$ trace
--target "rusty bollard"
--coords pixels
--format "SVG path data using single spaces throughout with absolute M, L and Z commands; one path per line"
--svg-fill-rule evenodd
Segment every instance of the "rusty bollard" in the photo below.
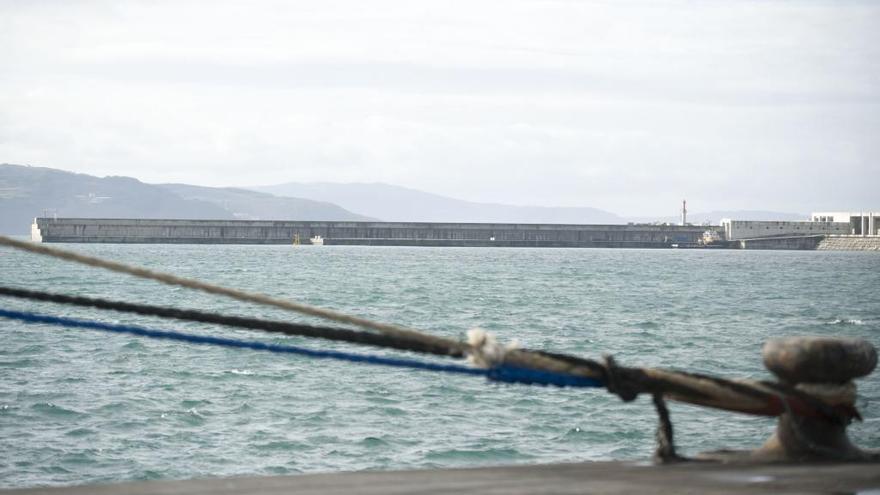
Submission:
M 869 375 L 877 365 L 877 351 L 870 343 L 862 339 L 818 337 L 790 337 L 770 340 L 763 347 L 763 358 L 765 366 L 783 383 L 820 398 L 830 405 L 853 405 L 856 397 L 856 387 L 853 379 Z M 779 417 L 776 431 L 761 448 L 752 453 L 752 459 L 772 461 L 796 461 L 819 460 L 855 461 L 878 460 L 878 454 L 861 450 L 850 441 L 846 433 L 847 425 L 820 419 L 805 418 L 786 413 Z

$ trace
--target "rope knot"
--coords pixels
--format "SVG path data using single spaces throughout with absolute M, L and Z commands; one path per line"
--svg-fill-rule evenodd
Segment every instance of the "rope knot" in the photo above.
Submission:
M 623 402 L 631 402 L 637 398 L 639 392 L 627 387 L 621 383 L 621 378 L 619 374 L 619 369 L 613 356 L 609 355 L 604 355 L 605 375 L 606 389 L 611 393 L 616 394 Z
M 495 335 L 480 328 L 476 327 L 467 331 L 467 341 L 470 347 L 467 353 L 467 358 L 469 362 L 479 367 L 486 368 L 495 368 L 503 363 L 507 353 L 520 347 L 517 339 L 506 345 L 503 345 L 498 342 Z
M 822 383 L 800 383 L 795 386 L 796 389 L 804 392 L 822 401 L 831 406 L 851 406 L 855 403 L 857 388 L 852 380 L 842 384 Z
M 795 385 L 795 389 L 805 393 L 829 407 L 835 420 L 843 424 L 849 424 L 853 418 L 862 421 L 862 418 L 859 412 L 855 407 L 855 403 L 857 395 L 857 388 L 855 383 L 851 380 L 842 384 L 828 383 L 800 383 Z

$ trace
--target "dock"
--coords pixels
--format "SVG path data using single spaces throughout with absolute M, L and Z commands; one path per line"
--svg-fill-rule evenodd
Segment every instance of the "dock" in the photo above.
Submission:
M 764 464 L 729 464 L 690 462 L 670 465 L 653 465 L 647 462 L 591 462 L 581 463 L 476 468 L 377 472 L 358 472 L 281 476 L 225 478 L 179 481 L 155 481 L 69 487 L 34 488 L 1 492 L 7 495 L 110 495 L 248 495 L 252 494 L 329 495 L 355 493 L 369 495 L 419 494 L 423 495 L 444 494 L 529 495 L 542 493 L 565 494 L 801 494 L 810 493 L 880 495 L 880 463 Z

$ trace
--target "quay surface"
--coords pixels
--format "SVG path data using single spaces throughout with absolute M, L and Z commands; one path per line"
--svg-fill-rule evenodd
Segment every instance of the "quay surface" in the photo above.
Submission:
M 256 221 L 129 219 L 36 218 L 32 227 L 32 240 L 42 242 L 87 243 L 171 243 L 206 244 L 291 244 L 296 239 L 307 245 L 312 237 L 320 236 L 326 245 L 440 246 L 501 247 L 604 247 L 667 248 L 676 245 L 695 245 L 708 227 L 628 224 L 623 225 L 505 224 L 461 223 L 359 222 L 287 221 Z
M 134 495 L 233 495 L 264 494 L 325 495 L 358 493 L 367 495 L 420 494 L 477 494 L 508 495 L 548 493 L 561 494 L 801 494 L 811 493 L 875 495 L 880 494 L 880 463 L 762 464 L 723 464 L 691 462 L 664 466 L 630 462 L 593 462 L 589 463 L 537 465 L 480 468 L 378 472 L 360 472 L 264 477 L 220 478 L 202 480 L 137 482 L 117 484 L 22 489 L 1 492 L 10 495 L 98 495 L 111 494 Z

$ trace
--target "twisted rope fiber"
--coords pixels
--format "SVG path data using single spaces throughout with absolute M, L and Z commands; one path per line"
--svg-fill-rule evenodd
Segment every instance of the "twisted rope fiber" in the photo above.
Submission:
M 288 300 L 273 298 L 264 294 L 251 293 L 208 283 L 85 255 L 39 244 L 17 240 L 4 236 L 0 236 L 0 244 L 20 250 L 61 259 L 156 281 L 170 285 L 185 287 L 242 301 L 277 307 L 283 309 L 374 330 L 384 334 L 414 341 L 419 341 L 431 346 L 444 347 L 448 349 L 447 354 L 455 355 L 473 352 L 472 347 L 463 342 L 427 334 L 416 330 L 395 325 L 378 322 L 330 310 Z M 543 370 L 553 373 L 571 374 L 600 381 L 603 377 L 602 367 L 597 363 L 598 368 L 571 361 L 560 360 L 546 354 L 513 350 L 506 354 L 505 363 L 517 367 Z
M 737 381 L 671 370 L 619 367 L 611 360 L 603 364 L 590 360 L 561 354 L 524 350 L 511 350 L 505 353 L 501 362 L 506 367 L 573 376 L 602 383 L 613 382 L 609 391 L 618 395 L 625 401 L 633 400 L 639 393 L 660 394 L 672 400 L 703 406 L 756 415 L 775 416 L 788 412 L 803 416 L 845 423 L 861 417 L 853 406 L 839 405 L 830 406 L 817 398 L 791 387 L 771 382 Z M 26 251 L 145 278 L 215 294 L 224 295 L 238 300 L 267 305 L 368 328 L 403 339 L 421 342 L 431 346 L 445 347 L 450 355 L 473 353 L 478 350 L 465 343 L 423 333 L 408 328 L 376 322 L 334 311 L 219 286 L 49 247 L 0 236 L 0 244 Z
M 700 405 L 756 414 L 774 416 L 784 412 L 794 412 L 800 415 L 815 417 L 839 418 L 838 411 L 795 389 L 791 390 L 773 382 L 742 383 L 704 375 L 672 371 L 674 378 L 690 380 L 682 385 L 668 380 L 651 380 L 650 373 L 665 373 L 661 370 L 645 370 L 618 367 L 612 358 L 608 357 L 605 364 L 606 376 L 605 380 L 593 379 L 596 384 L 604 383 L 608 390 L 627 401 L 634 400 L 639 391 L 651 391 L 656 399 L 667 393 L 671 398 Z M 447 349 L 427 347 L 421 343 L 408 341 L 380 334 L 325 327 L 316 327 L 273 321 L 212 314 L 196 311 L 58 294 L 14 288 L 0 287 L 0 295 L 25 299 L 104 309 L 208 323 L 307 337 L 312 337 L 448 356 Z M 544 384 L 558 380 L 553 372 L 545 377 L 540 370 L 528 369 L 508 365 L 500 370 L 497 366 L 488 371 L 497 373 L 493 379 L 511 382 Z M 530 351 L 601 371 L 602 365 L 594 361 L 564 354 Z M 727 404 L 717 398 L 718 388 L 740 394 L 737 401 L 728 399 Z M 713 394 L 705 394 L 693 384 L 714 384 Z M 742 404 L 743 396 L 758 404 L 750 409 Z M 848 416 L 861 419 L 855 409 Z
M 88 329 L 120 334 L 127 334 L 156 339 L 169 340 L 197 344 L 248 349 L 278 353 L 298 355 L 322 359 L 332 359 L 351 362 L 474 376 L 484 376 L 490 380 L 502 382 L 547 385 L 562 387 L 602 387 L 603 383 L 586 378 L 543 371 L 525 369 L 504 365 L 490 369 L 425 362 L 409 359 L 357 354 L 339 351 L 317 350 L 289 345 L 282 345 L 218 337 L 189 334 L 173 331 L 151 329 L 137 326 L 113 324 L 71 318 L 43 315 L 29 312 L 0 309 L 0 317 L 21 321 L 30 324 L 49 324 L 72 328 Z
M 625 402 L 633 401 L 639 394 L 657 395 L 672 400 L 712 408 L 755 415 L 772 417 L 787 413 L 845 424 L 854 419 L 862 420 L 857 408 L 846 405 L 830 405 L 816 397 L 794 387 L 771 381 L 733 380 L 702 374 L 676 370 L 644 368 L 619 367 L 611 356 L 606 356 L 604 365 L 595 361 L 559 353 L 531 351 L 592 369 L 598 368 L 608 391 L 616 395 Z
M 427 345 L 423 343 L 379 334 L 327 327 L 319 327 L 283 322 L 213 314 L 198 311 L 106 300 L 6 287 L 0 287 L 0 295 L 25 299 L 104 309 L 197 322 L 219 324 L 227 326 L 260 330 L 276 333 L 371 345 L 382 347 L 454 357 L 464 357 L 464 354 L 451 354 L 448 348 Z M 599 380 L 513 366 L 502 366 L 488 369 L 495 374 L 489 376 L 493 380 L 530 384 L 562 384 L 559 386 L 587 386 L 585 385 L 566 385 L 570 383 L 594 383 L 598 386 L 603 386 Z M 560 380 L 557 376 L 570 376 L 574 381 L 568 379 Z
M 458 341 L 426 334 L 413 329 L 375 321 L 331 310 L 289 300 L 274 298 L 266 295 L 247 292 L 138 267 L 33 243 L 0 236 L 0 244 L 29 252 L 62 259 L 156 281 L 170 285 L 185 287 L 213 294 L 223 295 L 237 300 L 271 306 L 329 320 L 375 330 L 385 334 L 418 340 L 438 346 L 447 346 L 451 351 L 465 352 L 468 346 Z
M 436 346 L 419 341 L 376 333 L 329 327 L 322 327 L 285 322 L 225 315 L 169 307 L 114 301 L 105 299 L 76 296 L 0 286 L 0 295 L 24 299 L 87 307 L 188 321 L 216 324 L 281 334 L 347 342 L 421 353 L 462 358 L 464 353 L 454 353 L 445 346 Z

